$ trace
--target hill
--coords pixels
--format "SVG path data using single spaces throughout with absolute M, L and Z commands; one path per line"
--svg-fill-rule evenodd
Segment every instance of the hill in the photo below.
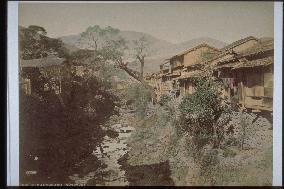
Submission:
M 145 72 L 154 72 L 159 70 L 159 66 L 165 59 L 185 50 L 192 48 L 202 43 L 207 43 L 207 44 L 217 48 L 221 48 L 228 44 L 221 41 L 207 37 L 196 38 L 181 43 L 175 44 L 162 39 L 157 38 L 149 34 L 141 32 L 131 31 L 122 31 L 118 30 L 120 36 L 124 38 L 128 43 L 127 58 L 134 59 L 133 52 L 134 45 L 132 40 L 137 40 L 143 36 L 150 42 L 149 48 L 150 54 L 146 59 L 145 64 Z M 89 48 L 87 40 L 83 40 L 80 34 L 77 35 L 63 36 L 59 38 L 67 45 L 73 48 L 82 48 L 80 49 Z M 138 63 L 136 66 L 135 61 L 130 62 L 130 67 L 133 68 L 138 69 Z

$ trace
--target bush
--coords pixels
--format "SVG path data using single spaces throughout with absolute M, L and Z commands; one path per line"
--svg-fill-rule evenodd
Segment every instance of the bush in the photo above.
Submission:
M 171 99 L 169 95 L 164 94 L 162 95 L 161 95 L 159 103 L 161 106 L 165 106 Z
M 117 97 L 110 91 L 106 88 L 107 83 L 103 83 L 96 77 L 85 78 L 77 77 L 63 78 L 62 85 L 62 92 L 60 95 L 65 107 L 62 104 L 57 94 L 44 92 L 40 96 L 34 92 L 30 97 L 21 93 L 20 102 L 20 143 L 21 147 L 20 156 L 20 169 L 21 183 L 64 183 L 68 182 L 68 175 L 75 165 L 90 155 L 95 146 L 101 141 L 105 133 L 102 130 L 99 125 L 105 121 L 108 117 L 115 113 L 115 109 Z M 37 178 L 25 176 L 25 170 L 37 170 Z M 35 156 L 39 158 L 37 161 L 32 160 Z
M 181 113 L 182 125 L 186 131 L 190 134 L 193 140 L 193 144 L 197 149 L 201 149 L 204 145 L 209 144 L 213 144 L 215 147 L 220 145 L 220 139 L 222 139 L 223 129 L 224 123 L 227 123 L 219 120 L 222 114 L 227 112 L 228 109 L 227 106 L 222 104 L 222 100 L 218 88 L 218 84 L 211 79 L 198 78 L 193 81 L 196 87 L 195 92 L 184 97 L 180 103 L 179 108 Z
M 151 99 L 151 92 L 142 85 L 143 84 L 137 83 L 133 83 L 135 84 L 131 84 L 127 89 L 126 96 L 127 102 L 131 102 L 132 105 L 136 108 L 136 112 L 139 117 L 143 117 L 146 116 L 146 111 L 148 103 Z
M 228 148 L 225 148 L 223 154 L 225 158 L 228 157 L 233 157 L 236 155 L 236 151 L 235 153 L 232 149 Z

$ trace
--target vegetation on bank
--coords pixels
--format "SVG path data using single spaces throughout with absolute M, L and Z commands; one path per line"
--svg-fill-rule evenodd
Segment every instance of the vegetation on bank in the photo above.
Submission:
M 271 185 L 272 179 L 272 137 L 271 124 L 253 114 L 233 112 L 223 103 L 217 88 L 217 83 L 212 80 L 196 79 L 195 84 L 195 92 L 180 99 L 173 99 L 165 94 L 156 106 L 150 105 L 151 97 L 151 91 L 141 80 L 143 72 L 142 59 L 140 75 L 126 67 L 126 63 L 122 61 L 124 41 L 120 38 L 115 41 L 109 41 L 109 35 L 116 36 L 119 31 L 108 28 L 91 27 L 81 35 L 87 40 L 94 39 L 92 44 L 95 50 L 81 50 L 71 53 L 64 48 L 60 40 L 47 38 L 44 28 L 36 26 L 31 26 L 20 33 L 20 48 L 22 58 L 27 59 L 39 58 L 56 53 L 60 57 L 65 57 L 67 62 L 62 73 L 62 92 L 59 96 L 54 91 L 46 92 L 40 87 L 35 87 L 33 95 L 27 96 L 21 92 L 20 116 L 21 134 L 20 138 L 21 152 L 21 183 L 47 183 L 47 179 L 52 183 L 66 183 L 70 171 L 89 155 L 105 134 L 99 125 L 107 120 L 111 115 L 116 114 L 117 106 L 125 105 L 137 113 L 137 121 L 132 123 L 137 128 L 128 142 L 132 150 L 129 153 L 128 161 L 129 165 L 158 164 L 163 162 L 170 167 L 169 171 L 172 179 L 176 185 Z M 111 76 L 115 73 L 119 73 L 111 62 L 115 64 L 139 82 L 130 84 L 123 92 L 114 91 L 114 81 Z M 45 82 L 51 80 L 54 76 L 50 74 L 45 75 L 37 71 L 28 73 L 33 82 L 33 86 L 41 86 Z M 71 68 L 74 63 L 87 63 L 92 72 L 83 76 L 75 75 Z M 25 170 L 38 170 L 37 178 L 25 174 Z M 93 37 L 93 30 L 100 35 Z M 144 53 L 138 54 L 144 57 Z M 205 59 L 210 55 L 204 55 Z M 248 173 L 251 177 L 247 177 Z
M 50 178 L 52 183 L 63 183 L 67 181 L 62 178 L 67 178 L 68 173 L 73 169 L 75 164 L 86 158 L 100 141 L 104 134 L 99 125 L 109 118 L 108 117 L 115 113 L 115 109 L 117 97 L 107 90 L 107 84 L 100 82 L 96 77 L 86 78 L 76 76 L 62 81 L 62 90 L 61 97 L 66 107 L 63 107 L 60 101 L 59 96 L 53 93 L 42 92 L 35 95 L 27 96 L 21 93 L 20 101 L 21 149 L 21 171 L 34 170 L 38 171 L 37 178 L 43 180 L 32 179 L 31 182 L 38 183 L 46 183 L 46 178 Z M 22 183 L 29 182 L 29 176 L 25 175 L 25 172 L 21 172 Z M 37 156 L 37 160 L 33 159 Z
M 44 57 L 50 54 L 56 54 L 66 59 L 59 76 L 55 72 L 42 69 L 33 69 L 20 73 L 22 77 L 31 79 L 32 85 L 32 95 L 26 95 L 21 89 L 20 94 L 20 179 L 21 184 L 59 183 L 63 184 L 69 182 L 68 176 L 84 159 L 88 159 L 93 150 L 100 142 L 105 133 L 99 125 L 103 123 L 112 115 L 117 113 L 116 106 L 120 106 L 119 99 L 113 86 L 114 82 L 109 78 L 109 74 L 113 72 L 110 67 L 105 66 L 101 70 L 103 62 L 96 61 L 92 58 L 94 52 L 86 50 L 82 50 L 71 53 L 63 50 L 62 41 L 55 39 L 51 39 L 47 37 L 44 28 L 34 26 L 26 29 L 22 29 L 20 33 L 20 48 L 22 58 L 29 59 Z M 60 76 L 61 88 L 61 94 L 52 89 L 48 91 L 44 91 L 44 84 L 58 78 Z M 73 68 L 79 62 L 89 62 L 90 64 L 85 66 L 90 68 L 92 72 L 87 72 L 82 76 L 77 75 Z M 26 174 L 26 171 L 36 171 L 35 175 Z M 93 162 L 97 161 L 93 156 Z M 39 44 L 40 48 L 35 45 Z
M 131 148 L 127 160 L 128 163 L 133 166 L 140 165 L 149 165 L 169 161 L 171 177 L 176 185 L 272 185 L 272 136 L 271 123 L 263 117 L 243 112 L 235 112 L 229 109 L 227 105 L 221 102 L 220 96 L 216 86 L 218 84 L 211 80 L 196 79 L 196 92 L 181 99 L 170 99 L 166 96 L 162 98 L 158 106 L 151 110 L 151 106 L 147 106 L 147 114 L 151 114 L 148 118 L 137 118 L 136 129 L 128 143 Z M 246 176 L 250 173 L 250 177 Z

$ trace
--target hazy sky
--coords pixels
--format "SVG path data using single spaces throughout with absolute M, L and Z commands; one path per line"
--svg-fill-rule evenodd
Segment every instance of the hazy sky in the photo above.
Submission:
M 116 2 L 102 3 L 68 3 L 20 3 L 19 8 L 19 24 L 23 26 L 34 25 L 39 25 L 44 27 L 47 31 L 49 37 L 56 37 L 73 34 L 77 34 L 83 31 L 90 25 L 110 26 L 125 30 L 144 32 L 165 40 L 175 43 L 186 41 L 198 37 L 209 37 L 223 41 L 228 43 L 252 35 L 258 37 L 273 37 L 273 2 L 154 2 L 132 3 L 120 3 Z

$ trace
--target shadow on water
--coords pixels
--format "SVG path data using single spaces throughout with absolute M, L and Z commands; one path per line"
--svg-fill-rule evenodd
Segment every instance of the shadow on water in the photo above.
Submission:
M 170 176 L 171 176 L 171 172 L 170 168 L 169 161 L 167 161 L 159 163 L 146 165 L 142 165 L 132 166 L 127 163 L 127 160 L 128 154 L 127 154 L 120 158 L 119 162 L 122 166 L 126 173 L 125 175 L 127 180 L 128 180 L 130 186 L 174 186 L 174 182 Z

